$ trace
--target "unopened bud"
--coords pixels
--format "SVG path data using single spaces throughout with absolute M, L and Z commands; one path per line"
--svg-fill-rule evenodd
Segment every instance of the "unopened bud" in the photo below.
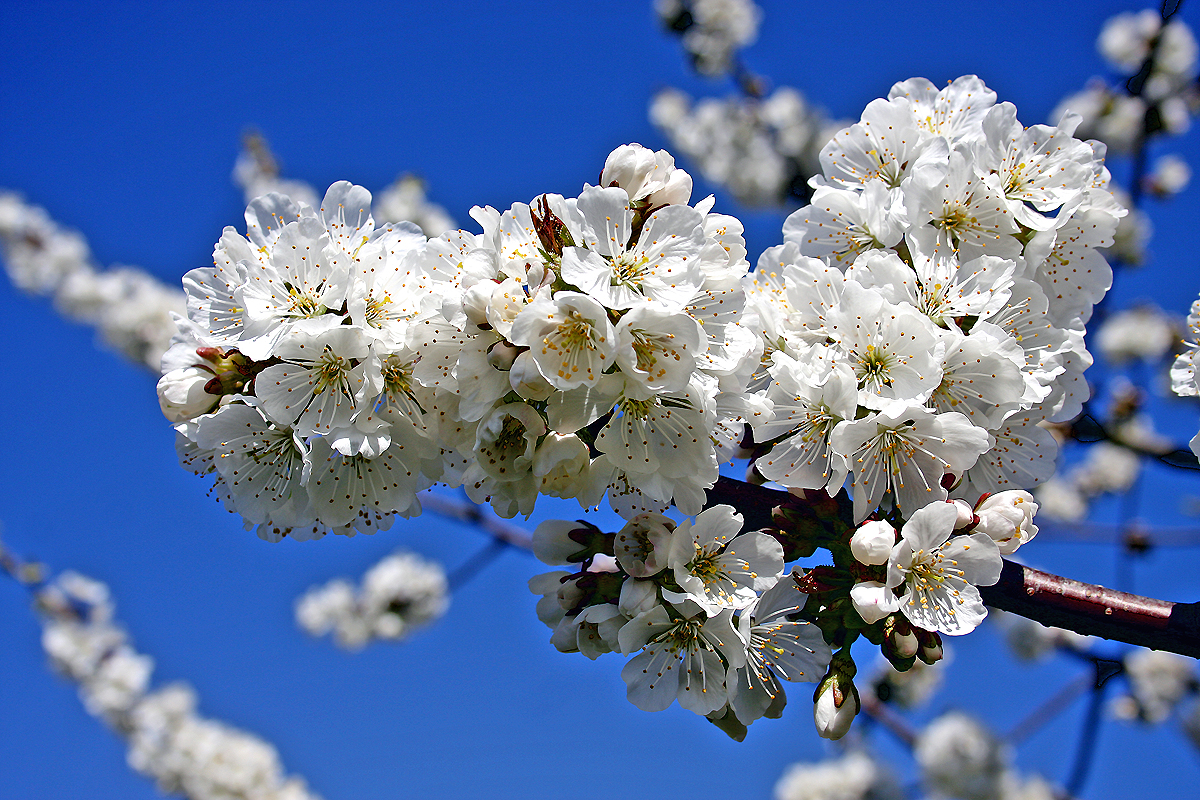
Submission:
M 887 564 L 896 541 L 896 531 L 887 521 L 878 520 L 863 523 L 850 538 L 850 549 L 855 559 L 859 562 L 866 565 L 882 565 Z
M 976 521 L 974 511 L 970 505 L 964 501 L 958 499 L 951 501 L 955 507 L 958 513 L 954 526 L 954 530 L 960 530 L 966 528 L 971 525 Z
M 1021 545 L 1030 540 L 1037 534 L 1039 528 L 1032 522 L 1038 506 L 1030 492 L 1019 490 L 1009 490 L 985 496 L 979 503 L 975 510 L 978 520 L 975 531 L 986 534 L 996 542 L 1002 555 L 1008 555 L 1016 551 Z
M 504 341 L 500 341 L 489 349 L 487 357 L 488 363 L 494 368 L 501 371 L 508 371 L 512 366 L 521 351 L 514 346 Z
M 852 679 L 836 671 L 831 671 L 820 683 L 814 695 L 814 721 L 818 734 L 824 738 L 834 740 L 842 738 L 849 730 L 860 707 L 859 697 Z
M 917 654 L 919 647 L 918 639 L 907 619 L 897 614 L 893 616 L 887 632 L 887 639 L 885 643 L 885 648 L 895 655 L 902 659 L 912 658 Z
M 526 350 L 516 357 L 509 370 L 509 381 L 511 388 L 523 398 L 527 400 L 539 401 L 547 399 L 555 390 L 553 386 L 543 378 L 534 361 L 530 351 Z
M 487 314 L 487 309 L 491 302 L 492 295 L 497 285 L 494 281 L 486 280 L 477 283 L 468 288 L 462 295 L 462 308 L 468 320 L 478 326 L 488 325 Z
M 218 402 L 221 391 L 219 378 L 213 377 L 211 371 L 202 367 L 193 366 L 169 371 L 160 378 L 157 385 L 157 393 L 162 413 L 173 423 L 183 422 L 210 411 Z M 210 392 L 207 387 L 215 381 L 219 389 L 215 392 Z
M 215 363 L 224 358 L 225 354 L 220 348 L 204 346 L 196 348 L 196 352 L 197 356 L 205 360 Z
M 924 663 L 931 665 L 942 659 L 944 655 L 941 639 L 938 633 L 917 629 L 916 631 L 920 646 L 917 655 Z

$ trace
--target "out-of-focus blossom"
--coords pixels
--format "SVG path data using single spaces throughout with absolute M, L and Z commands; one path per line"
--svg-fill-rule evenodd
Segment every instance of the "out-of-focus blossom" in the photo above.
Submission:
M 664 25 L 681 36 L 683 45 L 697 71 L 711 78 L 733 70 L 736 51 L 752 43 L 756 38 L 762 15 L 761 9 L 751 0 L 656 0 L 655 9 Z
M 332 631 L 337 645 L 350 650 L 360 649 L 374 639 L 402 640 L 417 629 L 433 622 L 444 614 L 449 604 L 448 589 L 445 574 L 439 565 L 411 553 L 401 552 L 387 556 L 365 573 L 359 587 L 339 578 L 308 590 L 296 603 L 296 620 L 312 636 L 321 636 Z
M 78 685 L 81 697 L 88 712 L 101 718 L 128 743 L 128 762 L 132 768 L 154 780 L 161 791 L 195 800 L 320 800 L 307 789 L 303 779 L 285 774 L 275 747 L 254 735 L 196 714 L 196 692 L 181 683 L 147 693 L 154 660 L 133 650 L 124 631 L 113 621 L 114 606 L 105 584 L 68 571 L 37 592 L 37 606 L 43 626 L 43 646 L 57 671 Z
M 1112 704 L 1113 714 L 1124 719 L 1135 719 L 1150 723 L 1158 723 L 1166 720 L 1189 691 L 1196 691 L 1197 679 L 1194 660 L 1168 652 L 1151 650 L 1137 650 L 1124 658 L 1125 672 L 1129 685 L 1129 694 L 1116 698 Z
M 16 194 L 0 191 L 0 253 L 10 278 L 17 287 L 32 294 L 52 296 L 57 309 L 67 317 L 94 326 L 105 343 L 133 362 L 157 371 L 175 332 L 172 314 L 182 315 L 185 310 L 184 295 L 176 288 L 170 287 L 142 270 L 132 267 L 114 267 L 106 270 L 96 269 L 86 242 L 79 234 L 65 229 L 52 220 L 43 209 L 28 204 Z
M 1095 343 L 1099 350 L 1111 361 L 1118 364 L 1137 359 L 1152 364 L 1162 359 L 1175 343 L 1175 327 L 1172 320 L 1159 309 L 1148 306 L 1139 306 L 1108 315 L 1096 334 Z

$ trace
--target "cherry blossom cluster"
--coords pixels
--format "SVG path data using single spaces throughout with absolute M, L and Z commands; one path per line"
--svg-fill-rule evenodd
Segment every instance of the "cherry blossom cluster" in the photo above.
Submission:
M 808 179 L 820 170 L 819 156 L 822 146 L 844 123 L 830 121 L 822 111 L 810 105 L 800 92 L 790 87 L 780 87 L 765 97 L 706 98 L 696 102 L 678 89 L 665 89 L 654 96 L 649 113 L 651 121 L 668 137 L 673 149 L 694 161 L 706 179 L 727 189 L 742 203 L 751 206 L 779 206 L 795 196 L 806 196 Z
M 593 660 L 610 651 L 631 657 L 622 671 L 629 701 L 645 711 L 660 711 L 674 703 L 707 717 L 739 740 L 745 735 L 745 727 L 760 717 L 780 717 L 787 699 L 780 680 L 816 682 L 825 677 L 833 653 L 816 624 L 796 618 L 808 599 L 792 575 L 784 572 L 783 548 L 773 536 L 757 531 L 742 532 L 742 518 L 728 505 L 716 505 L 679 524 L 658 513 L 641 513 L 616 533 L 605 533 L 585 522 L 547 521 L 534 530 L 534 555 L 551 566 L 568 566 L 577 571 L 557 570 L 531 578 L 530 590 L 543 596 L 536 607 L 539 618 L 552 629 L 551 643 L 562 652 L 579 652 Z M 829 714 L 818 707 L 818 728 Z
M 247 235 L 227 227 L 214 252 L 214 265 L 185 275 L 189 314 L 164 362 L 159 394 L 164 413 L 178 425 L 181 460 L 199 474 L 216 474 L 218 494 L 266 539 L 370 531 L 420 511 L 415 493 L 438 480 L 465 487 L 473 501 L 489 501 L 503 517 L 531 513 L 539 493 L 595 504 L 605 495 L 626 516 L 675 504 L 686 513 L 699 513 L 720 461 L 729 459 L 740 436 L 741 391 L 760 358 L 759 335 L 738 323 L 743 299 L 740 281 L 748 269 L 740 222 L 711 211 L 712 199 L 690 206 L 691 178 L 665 153 L 630 145 L 610 154 L 597 187 L 587 186 L 578 198 L 544 195 L 531 205 L 473 210 L 484 232 L 453 231 L 431 240 L 410 223 L 375 226 L 368 191 L 344 182 L 333 185 L 317 209 L 274 193 L 254 200 L 247 209 Z
M 114 618 L 114 606 L 107 585 L 69 571 L 38 591 L 37 606 L 43 625 L 42 645 L 56 670 L 79 685 L 81 698 L 90 714 L 103 718 L 129 745 L 128 760 L 131 767 L 155 780 L 162 792 L 199 800 L 319 800 L 299 777 L 285 775 L 275 747 L 255 736 L 196 713 L 196 693 L 184 684 L 172 684 L 152 692 L 147 692 L 154 660 L 136 651 Z
M 0 249 L 7 272 L 14 285 L 31 294 L 50 296 L 61 313 L 70 318 L 95 327 L 105 343 L 136 363 L 156 369 L 176 330 L 172 315 L 184 312 L 184 299 L 181 292 L 137 268 L 125 266 L 98 269 L 84 237 L 53 222 L 42 208 L 30 205 L 14 193 L 0 191 Z
M 735 69 L 736 51 L 752 43 L 756 39 L 762 15 L 761 9 L 751 0 L 655 0 L 655 9 L 662 23 L 671 31 L 679 35 L 695 69 L 701 74 L 712 77 L 723 75 Z
M 373 639 L 400 640 L 443 616 L 449 605 L 447 579 L 440 565 L 408 552 L 399 552 L 385 557 L 365 573 L 360 587 L 342 579 L 334 579 L 321 586 L 311 588 L 296 602 L 295 617 L 300 626 L 315 637 L 332 632 L 338 645 L 349 650 L 359 650 Z
M 957 497 L 973 502 L 986 493 L 1033 486 L 1053 473 L 1056 443 L 1038 422 L 1070 419 L 1088 394 L 1081 375 L 1092 360 L 1083 343 L 1084 324 L 1111 283 L 1111 269 L 1096 249 L 1109 245 L 1122 209 L 1112 200 L 1100 151 L 1070 136 L 1077 118 L 1067 116 L 1056 126 L 1021 127 L 1010 103 L 995 104 L 995 95 L 972 75 L 939 90 L 920 78 L 895 85 L 887 98 L 870 102 L 860 122 L 839 133 L 825 148 L 812 204 L 790 215 L 784 226 L 785 245 L 768 250 L 748 280 L 748 305 L 761 311 L 765 368 L 756 376 L 770 411 L 751 418 L 756 440 L 775 445 L 755 462 L 760 473 L 788 487 L 837 491 L 849 475 L 857 520 L 866 519 L 882 502 L 906 517 L 933 500 Z
M 541 560 L 578 569 L 535 578 L 540 613 L 560 650 L 631 655 L 624 671 L 632 703 L 653 711 L 677 701 L 737 736 L 753 720 L 782 710 L 781 680 L 819 680 L 813 712 L 821 735 L 843 736 L 860 707 L 848 644 L 865 635 L 901 670 L 942 658 L 940 636 L 970 633 L 987 614 L 977 587 L 996 582 L 1005 556 L 1037 535 L 1030 488 L 1052 474 L 1057 443 L 1041 423 L 1069 419 L 1086 400 L 1084 326 L 1112 279 L 1099 248 L 1109 246 L 1122 210 L 1108 190 L 1102 147 L 1073 138 L 1077 116 L 1029 129 L 973 75 L 939 90 L 923 78 L 899 83 L 823 147 L 811 202 L 784 222 L 784 243 L 767 251 L 751 274 L 739 221 L 713 211 L 713 198 L 691 204 L 692 180 L 667 153 L 625 144 L 608 155 L 598 182 L 573 198 L 544 194 L 527 204 L 471 210 L 482 232 L 450 231 L 432 239 L 410 222 L 376 224 L 368 191 L 346 182 L 333 184 L 316 207 L 273 192 L 249 203 L 246 234 L 227 227 L 214 251 L 214 265 L 185 275 L 189 312 L 164 360 L 159 402 L 176 427 L 183 465 L 214 478 L 217 495 L 268 540 L 370 532 L 421 512 L 417 493 L 436 482 L 457 486 L 504 517 L 532 514 L 539 495 L 576 499 L 585 509 L 607 500 L 629 525 L 608 535 L 584 523 L 549 523 L 534 539 Z M 785 577 L 784 543 L 793 561 L 801 551 L 783 508 L 779 531 L 740 533 L 742 520 L 729 505 L 705 508 L 721 464 L 747 452 L 759 477 L 791 490 L 801 506 L 851 495 L 840 522 L 806 545 L 830 550 L 834 564 Z M 313 599 L 309 616 L 330 628 L 329 603 Z M 695 519 L 678 523 L 663 515 L 670 506 Z

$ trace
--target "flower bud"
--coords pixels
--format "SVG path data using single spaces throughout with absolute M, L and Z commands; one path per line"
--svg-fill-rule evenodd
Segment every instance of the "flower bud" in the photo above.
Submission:
M 496 286 L 495 281 L 485 280 L 477 283 L 468 288 L 462 295 L 462 308 L 468 320 L 478 326 L 488 325 L 487 314 L 487 309 L 491 302 L 491 298 Z
M 534 455 L 533 470 L 534 475 L 541 480 L 540 492 L 545 495 L 566 498 L 574 498 L 587 481 L 590 467 L 590 458 L 587 446 L 574 434 L 558 434 L 550 431 Z
M 901 659 L 913 658 L 917 654 L 919 647 L 919 642 L 910 623 L 902 616 L 896 615 L 888 627 L 886 634 L 885 650 Z
M 624 616 L 632 618 L 655 607 L 659 602 L 657 594 L 658 586 L 654 581 L 646 580 L 629 579 L 624 581 L 622 585 L 617 608 Z
M 889 558 L 896 541 L 896 531 L 888 522 L 879 520 L 866 522 L 855 531 L 850 540 L 850 549 L 855 559 L 865 565 L 880 565 L 888 563 Z
M 873 624 L 899 609 L 899 599 L 892 589 L 877 581 L 868 581 L 855 584 L 850 591 L 850 598 L 855 610 L 866 623 Z
M 487 360 L 490 366 L 501 371 L 508 371 L 520 353 L 519 349 L 504 341 L 499 341 L 488 350 Z
M 583 590 L 578 585 L 577 578 L 573 578 L 562 582 L 557 592 L 557 598 L 560 605 L 565 611 L 569 611 L 578 607 L 584 596 Z
M 635 577 L 651 577 L 666 568 L 674 526 L 673 521 L 659 513 L 647 512 L 633 517 L 615 536 L 614 545 L 616 557 L 628 574 Z
M 955 505 L 958 515 L 954 525 L 954 530 L 960 530 L 966 528 L 975 522 L 975 518 L 974 511 L 971 505 L 962 500 L 957 499 L 950 501 Z
M 571 532 L 577 529 L 595 528 L 589 524 L 579 521 L 572 521 L 551 519 L 542 522 L 535 529 L 532 535 L 532 549 L 536 558 L 549 565 L 564 565 L 584 560 L 589 554 L 586 548 L 577 539 L 570 536 Z
M 509 371 L 509 381 L 513 390 L 524 399 L 538 401 L 547 399 L 555 390 L 553 386 L 545 380 L 538 369 L 530 351 L 526 350 L 516 357 Z
M 206 392 L 205 386 L 213 379 L 213 373 L 208 369 L 193 366 L 169 371 L 160 378 L 157 385 L 157 390 L 160 408 L 167 419 L 174 423 L 185 422 L 209 411 L 217 405 L 220 396 Z
M 688 173 L 675 167 L 673 156 L 662 150 L 654 152 L 637 143 L 619 146 L 607 158 L 600 177 L 600 185 L 606 187 L 615 185 L 625 189 L 631 201 L 646 199 L 649 208 L 670 204 L 685 204 L 689 201 L 693 186 L 693 181 Z
M 933 632 L 916 629 L 919 646 L 917 656 L 926 664 L 931 665 L 945 657 L 940 636 L 937 632 Z
M 835 740 L 841 738 L 848 732 L 859 709 L 859 699 L 857 691 L 852 680 L 842 673 L 831 671 L 823 680 L 816 691 L 814 698 L 814 721 L 818 734 L 824 738 Z
M 974 530 L 986 534 L 996 542 L 1002 555 L 1009 555 L 1034 537 L 1039 530 L 1032 520 L 1039 506 L 1029 492 L 1018 490 L 1010 490 L 989 495 L 981 501 L 975 511 L 979 521 Z

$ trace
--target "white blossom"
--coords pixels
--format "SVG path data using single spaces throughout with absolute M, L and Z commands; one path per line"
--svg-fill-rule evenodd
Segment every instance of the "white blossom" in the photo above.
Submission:
M 923 783 L 937 795 L 972 800 L 998 800 L 1009 759 L 1008 751 L 995 736 L 973 718 L 958 712 L 950 712 L 934 720 L 923 732 L 917 741 L 914 754 L 921 771 Z
M 1003 563 L 996 544 L 983 533 L 951 536 L 957 516 L 956 508 L 950 503 L 932 503 L 911 515 L 901 532 L 903 539 L 896 544 L 888 564 L 887 587 L 903 589 L 899 609 L 918 627 L 951 635 L 965 635 L 979 625 L 987 614 L 976 586 L 994 584 L 999 578 Z
M 310 588 L 296 603 L 295 613 L 298 624 L 314 637 L 333 632 L 337 645 L 350 650 L 360 649 L 373 639 L 400 640 L 441 617 L 449 607 L 448 590 L 445 574 L 439 565 L 411 553 L 400 552 L 385 557 L 364 574 L 361 585 L 357 587 L 342 579 L 334 579 L 323 585 Z

